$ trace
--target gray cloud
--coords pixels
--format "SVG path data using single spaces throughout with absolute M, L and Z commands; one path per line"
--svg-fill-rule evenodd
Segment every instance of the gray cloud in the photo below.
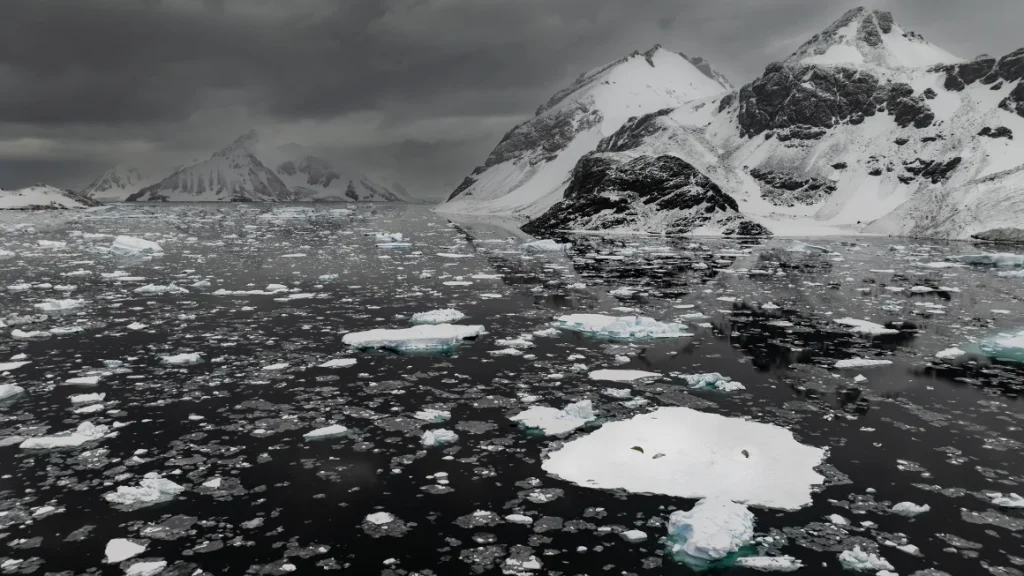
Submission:
M 6 0 L 0 3 L 0 187 L 15 187 L 44 178 L 62 186 L 84 186 L 98 166 L 117 162 L 152 163 L 157 157 L 174 164 L 194 156 L 205 156 L 253 125 L 316 146 L 373 169 L 385 170 L 408 187 L 437 197 L 459 182 L 514 122 L 526 117 L 555 90 L 581 72 L 655 43 L 707 58 L 738 85 L 755 77 L 771 60 L 779 60 L 854 4 L 836 0 L 288 0 Z M 1024 9 L 1019 0 L 877 0 L 868 4 L 893 11 L 898 21 L 952 52 L 969 57 L 985 52 L 1000 55 L 1024 44 L 1017 31 Z

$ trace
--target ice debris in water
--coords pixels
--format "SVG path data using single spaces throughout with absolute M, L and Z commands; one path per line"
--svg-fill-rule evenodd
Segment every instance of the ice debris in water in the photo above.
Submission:
M 724 498 L 706 498 L 697 502 L 691 510 L 685 511 L 681 510 L 673 512 L 670 516 L 668 524 L 668 540 L 674 557 L 682 562 L 703 565 L 717 561 L 737 552 L 752 542 L 754 531 L 754 516 L 745 506 Z
M 834 321 L 838 324 L 848 327 L 851 332 L 858 334 L 871 336 L 899 334 L 899 330 L 890 329 L 878 324 L 869 321 L 850 318 L 843 318 Z
M 105 550 L 105 563 L 119 563 L 142 554 L 148 547 L 144 544 L 139 544 L 130 540 L 120 538 L 109 540 Z
M 564 251 L 566 244 L 560 244 L 550 239 L 546 239 L 544 240 L 539 240 L 522 244 L 520 247 L 523 251 L 534 252 L 557 252 Z
M 59 312 L 77 309 L 85 305 L 85 300 L 81 299 L 63 299 L 59 300 L 53 299 L 48 299 L 40 303 L 35 304 L 34 307 L 41 310 L 49 312 Z
M 858 358 L 854 358 L 852 359 L 848 359 L 840 360 L 835 363 L 834 367 L 838 369 L 865 368 L 887 366 L 892 364 L 892 361 L 888 360 L 881 360 Z
M 535 406 L 512 417 L 512 421 L 517 421 L 530 428 L 536 428 L 541 430 L 547 435 L 558 435 L 566 433 L 581 427 L 596 418 L 591 400 L 585 400 L 567 405 L 563 410 L 542 406 Z
M 1024 498 L 1016 493 L 1012 493 L 1005 495 L 995 492 L 986 494 L 991 498 L 994 505 L 1007 508 L 1024 508 Z
M 589 373 L 589 379 L 597 381 L 628 382 L 645 379 L 659 378 L 661 374 L 638 370 L 612 370 L 606 369 L 593 371 Z
M 25 391 L 23 387 L 11 384 L 0 384 L 0 401 L 11 399 L 24 393 Z
M 432 409 L 425 409 L 415 413 L 414 417 L 419 420 L 435 423 L 443 422 L 449 420 L 452 414 L 448 411 Z
M 305 433 L 303 437 L 308 440 L 331 438 L 343 435 L 348 432 L 348 428 L 342 425 L 337 424 L 324 427 Z
M 767 572 L 793 572 L 803 567 L 803 565 L 801 561 L 791 556 L 749 556 L 736 559 L 736 565 L 755 570 Z
M 176 355 L 162 356 L 160 360 L 164 365 L 183 366 L 187 366 L 202 363 L 202 356 L 198 353 L 182 353 Z
M 444 351 L 453 349 L 463 340 L 475 338 L 484 332 L 484 327 L 479 325 L 435 324 L 437 325 L 422 325 L 401 329 L 378 329 L 362 332 L 347 333 L 341 340 L 346 345 L 358 348 L 380 348 L 398 351 Z
M 161 573 L 167 566 L 167 561 L 161 561 L 139 562 L 132 564 L 125 572 L 126 576 L 155 576 Z
M 721 497 L 760 507 L 793 510 L 811 504 L 811 487 L 822 484 L 825 478 L 814 470 L 825 458 L 825 450 L 799 443 L 790 431 L 779 426 L 703 412 L 683 407 L 666 407 L 626 420 L 606 423 L 598 430 L 569 442 L 549 454 L 541 467 L 548 473 L 578 485 L 602 489 L 620 489 L 635 493 L 652 493 L 687 498 Z
M 357 360 L 353 358 L 341 358 L 337 359 L 333 359 L 319 365 L 317 366 L 320 368 L 341 368 L 350 367 L 356 364 Z
M 1012 268 L 1024 266 L 1024 255 L 1009 253 L 983 253 L 976 254 L 953 256 L 947 258 L 948 261 L 979 266 L 1004 267 L 1008 267 Z
M 965 351 L 957 347 L 952 347 L 936 353 L 935 357 L 942 360 L 952 360 L 966 355 Z
M 173 283 L 169 285 L 159 285 L 149 284 L 135 289 L 134 292 L 140 294 L 186 294 L 190 293 L 187 289 L 180 287 Z
M 560 328 L 609 338 L 620 339 L 671 338 L 693 336 L 686 332 L 686 326 L 682 324 L 660 322 L 648 317 L 632 316 L 613 316 L 598 314 L 573 314 L 556 317 L 554 325 Z
M 910 517 L 916 516 L 930 510 L 930 505 L 920 505 L 910 502 L 900 502 L 892 507 L 892 512 L 899 515 Z
M 400 242 L 404 239 L 404 235 L 401 233 L 375 233 L 375 240 L 378 242 Z
M 69 398 L 72 404 L 87 404 L 101 402 L 105 399 L 106 395 L 105 393 L 91 393 L 87 394 L 81 394 L 73 395 Z
M 453 431 L 445 429 L 438 429 L 436 430 L 429 430 L 424 433 L 421 438 L 422 445 L 426 447 L 431 447 L 436 445 L 453 443 L 458 441 L 458 435 Z
M 154 471 L 146 474 L 137 486 L 119 486 L 115 491 L 104 494 L 103 498 L 113 505 L 132 510 L 168 501 L 178 494 L 184 491 L 184 487 L 170 480 L 164 478 Z
M 746 388 L 744 385 L 718 373 L 705 373 L 707 374 L 686 375 L 682 376 L 689 386 L 695 389 L 708 388 L 726 392 L 742 390 Z
M 466 318 L 465 314 L 457 310 L 451 309 L 443 309 L 426 312 L 415 313 L 410 321 L 414 324 L 448 324 L 461 321 Z
M 883 558 L 879 556 L 863 550 L 858 545 L 851 550 L 845 550 L 839 554 L 839 560 L 842 566 L 848 570 L 863 571 L 869 571 L 894 570 L 893 566 Z
M 975 343 L 965 346 L 967 352 L 976 353 L 995 359 L 1024 363 L 1024 330 L 1014 332 L 1002 333 L 982 339 Z
M 82 422 L 76 429 L 49 436 L 43 436 L 26 439 L 20 445 L 20 449 L 33 450 L 43 450 L 76 447 L 91 441 L 99 440 L 109 432 L 109 427 L 105 425 L 95 425 L 90 422 Z
M 156 254 L 163 253 L 163 249 L 158 243 L 134 237 L 121 235 L 116 237 L 109 249 L 116 254 L 130 255 L 133 254 Z

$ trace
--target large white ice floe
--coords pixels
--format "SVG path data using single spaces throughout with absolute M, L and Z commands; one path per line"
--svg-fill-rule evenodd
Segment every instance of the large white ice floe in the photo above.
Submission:
M 899 515 L 911 517 L 930 511 L 930 505 L 919 505 L 908 501 L 895 504 L 892 508 L 892 512 Z
M 82 299 L 48 299 L 40 303 L 35 304 L 34 307 L 40 310 L 48 312 L 61 312 L 68 311 L 80 308 L 85 305 L 86 301 Z
M 754 535 L 754 516 L 745 506 L 724 498 L 711 497 L 698 501 L 690 511 L 679 510 L 672 513 L 668 523 L 668 539 L 674 558 L 689 563 L 711 563 L 736 553 L 743 547 L 751 543 Z
M 726 392 L 731 392 L 745 389 L 744 385 L 718 373 L 706 373 L 702 374 L 685 375 L 681 377 L 691 389 L 711 389 Z
M 137 486 L 119 486 L 116 491 L 103 494 L 104 499 L 116 506 L 128 509 L 136 509 L 168 501 L 174 498 L 174 496 L 184 491 L 184 487 L 172 481 L 162 477 L 157 472 L 151 472 L 146 474 Z
M 105 562 L 113 564 L 121 562 L 137 556 L 145 552 L 147 545 L 141 544 L 122 538 L 117 538 L 109 541 L 105 549 Z
M 589 378 L 596 381 L 629 382 L 640 380 L 659 378 L 661 375 L 657 373 L 638 370 L 621 370 L 605 369 L 593 371 L 589 373 Z
M 682 324 L 670 323 L 664 323 L 648 317 L 634 316 L 612 316 L 600 314 L 573 314 L 556 317 L 554 325 L 559 328 L 615 339 L 654 339 L 693 336 L 686 332 L 686 326 Z
M 720 497 L 759 507 L 792 510 L 811 504 L 812 487 L 823 482 L 825 478 L 814 470 L 826 457 L 825 450 L 799 443 L 790 431 L 779 426 L 702 412 L 683 407 L 666 407 L 628 420 L 606 423 L 598 430 L 569 442 L 549 454 L 542 467 L 548 473 L 579 485 L 599 489 L 620 489 L 637 493 L 653 493 L 686 498 Z
M 891 329 L 881 325 L 865 320 L 861 320 L 847 317 L 835 320 L 835 323 L 839 324 L 848 328 L 850 332 L 868 336 L 875 336 L 899 334 L 899 330 Z
M 76 429 L 48 436 L 43 436 L 25 439 L 20 445 L 20 449 L 33 450 L 44 450 L 77 447 L 88 442 L 102 439 L 109 431 L 109 427 L 105 425 L 95 425 L 89 422 L 82 422 Z
M 128 567 L 125 572 L 125 576 L 155 576 L 163 572 L 167 565 L 167 561 L 159 560 L 160 561 L 137 562 Z
M 116 237 L 110 247 L 111 251 L 117 254 L 129 255 L 136 254 L 163 254 L 163 248 L 156 242 L 134 237 L 121 235 Z
M 834 367 L 838 369 L 856 369 L 878 367 L 892 365 L 892 361 L 888 360 L 854 358 L 850 359 L 839 360 L 835 363 Z
M 839 560 L 842 566 L 847 570 L 876 572 L 884 570 L 894 570 L 893 566 L 883 558 L 875 554 L 862 550 L 859 546 L 855 546 L 852 550 L 846 550 L 839 554 Z
M 0 372 L 5 372 L 15 370 L 20 368 L 31 363 L 31 361 L 14 361 L 8 362 L 0 363 Z
M 460 311 L 453 309 L 441 309 L 426 312 L 416 313 L 411 318 L 412 324 L 448 324 L 461 321 L 466 318 L 466 315 Z
M 336 424 L 316 429 L 306 433 L 302 436 L 306 439 L 311 440 L 333 438 L 346 434 L 349 429 L 342 425 Z
M 985 494 L 991 498 L 994 505 L 1007 508 L 1024 508 L 1024 497 L 1021 496 L 1015 493 L 1004 494 L 995 492 Z
M 564 434 L 581 427 L 596 418 L 591 400 L 584 400 L 567 405 L 563 410 L 541 406 L 535 406 L 512 417 L 513 421 L 519 422 L 528 427 L 542 430 L 547 435 L 557 435 Z
M 361 332 L 354 332 L 344 335 L 342 340 L 345 345 L 357 348 L 379 348 L 405 352 L 434 351 L 444 351 L 453 349 L 463 340 L 475 338 L 484 333 L 484 326 L 478 325 L 435 324 L 437 325 L 422 325 L 401 329 L 378 329 Z
M 0 402 L 11 399 L 24 393 L 25 391 L 23 387 L 11 384 L 0 384 Z
M 343 368 L 350 367 L 356 364 L 357 360 L 353 358 L 339 358 L 337 359 L 333 359 L 318 365 L 318 368 Z
M 180 287 L 173 283 L 169 285 L 158 285 L 150 284 L 135 289 L 134 292 L 138 294 L 188 294 L 189 292 L 186 288 Z

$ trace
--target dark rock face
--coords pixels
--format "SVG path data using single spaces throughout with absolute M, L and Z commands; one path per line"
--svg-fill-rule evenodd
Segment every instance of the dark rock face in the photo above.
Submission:
M 901 175 L 899 179 L 904 183 L 908 183 L 919 177 L 929 180 L 934 184 L 938 184 L 948 179 L 951 174 L 960 164 L 962 160 L 960 157 L 955 157 L 944 162 L 938 161 L 925 160 L 918 158 L 913 161 L 904 163 L 903 167 L 909 176 L 905 175 Z
M 935 117 L 924 97 L 915 95 L 910 85 L 899 83 L 882 84 L 873 74 L 849 67 L 789 66 L 779 63 L 773 63 L 767 67 L 763 76 L 740 89 L 738 117 L 742 136 L 755 136 L 769 130 L 778 130 L 800 126 L 798 133 L 804 135 L 818 134 L 810 128 L 825 130 L 845 122 L 858 125 L 863 119 L 883 110 L 892 115 L 901 127 L 925 128 L 931 125 Z
M 1014 244 L 1024 243 L 1024 230 L 1017 228 L 999 228 L 978 233 L 971 236 L 974 239 L 985 241 L 1001 243 L 1016 243 Z
M 962 91 L 966 86 L 982 79 L 988 75 L 993 69 L 996 63 L 995 58 L 982 58 L 966 63 L 953 65 L 945 67 L 946 75 L 944 86 L 947 90 L 956 91 Z
M 628 120 L 613 134 L 601 140 L 596 149 L 597 152 L 620 152 L 634 149 L 643 145 L 648 138 L 664 130 L 658 120 L 671 113 L 673 109 L 667 108 L 638 117 L 633 117 Z
M 1024 117 L 1024 81 L 1021 81 L 1008 96 L 1001 101 L 999 105 L 1002 109 L 1013 112 L 1022 117 Z
M 335 180 L 339 179 L 340 175 L 335 171 L 327 160 L 320 158 L 311 156 L 307 156 L 300 159 L 292 161 L 287 161 L 279 165 L 276 169 L 278 173 L 293 176 L 300 173 L 306 176 L 306 184 L 310 186 L 318 186 L 326 188 Z
M 990 57 L 982 57 L 970 62 L 951 65 L 940 65 L 931 70 L 936 71 L 943 71 L 946 75 L 944 86 L 947 90 L 960 91 L 967 86 L 979 81 L 983 84 L 1001 86 L 1003 82 L 1016 82 L 1024 78 L 1024 47 L 997 60 Z M 1010 111 L 1019 113 L 1013 102 L 1003 106 L 1008 101 L 1004 100 L 1001 106 Z M 1022 102 L 1024 98 L 1014 98 L 1015 102 Z
M 738 204 L 712 181 L 687 162 L 674 156 L 643 156 L 626 161 L 606 154 L 592 153 L 581 159 L 574 169 L 571 181 L 565 193 L 565 198 L 543 215 L 524 226 L 523 230 L 531 234 L 538 234 L 566 229 L 607 229 L 629 225 L 643 218 L 642 212 L 678 210 L 682 212 L 679 220 L 671 225 L 669 233 L 684 233 L 708 222 L 715 218 L 729 220 L 730 229 L 739 225 Z
M 995 139 L 1002 138 L 1013 139 L 1013 134 L 1012 130 L 1004 126 L 1000 126 L 995 128 L 985 127 L 978 133 L 979 136 L 983 136 Z
M 749 172 L 761 185 L 761 196 L 772 205 L 792 207 L 798 205 L 814 205 L 824 200 L 836 191 L 837 187 L 833 182 L 818 178 L 813 178 L 800 179 L 784 174 L 755 168 Z

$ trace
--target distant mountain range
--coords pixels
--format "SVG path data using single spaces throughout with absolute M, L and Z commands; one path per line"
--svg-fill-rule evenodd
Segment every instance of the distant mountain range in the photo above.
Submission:
M 566 230 L 755 235 L 802 235 L 858 232 L 952 238 L 984 237 L 993 229 L 1024 238 L 1024 106 L 1024 48 L 1002 57 L 957 58 L 896 23 L 889 12 L 856 8 L 807 41 L 786 61 L 770 64 L 762 75 L 736 91 L 705 62 L 655 47 L 587 73 L 540 108 L 534 118 L 510 130 L 487 159 L 451 195 L 438 211 L 513 216 L 524 222 L 524 230 L 537 235 Z
M 171 174 L 162 178 L 147 177 L 133 167 L 120 167 L 109 169 L 81 192 L 85 196 L 106 202 L 129 201 L 205 201 L 249 202 L 410 202 L 409 194 L 401 186 L 376 180 L 358 172 L 336 168 L 327 160 L 308 153 L 302 146 L 291 144 L 268 150 L 261 149 L 258 134 L 253 131 L 239 137 L 226 147 L 216 152 L 209 158 L 173 170 Z
M 40 184 L 17 190 L 0 190 L 0 210 L 51 210 L 78 209 L 99 206 L 100 202 L 74 191 L 60 189 L 50 186 Z

